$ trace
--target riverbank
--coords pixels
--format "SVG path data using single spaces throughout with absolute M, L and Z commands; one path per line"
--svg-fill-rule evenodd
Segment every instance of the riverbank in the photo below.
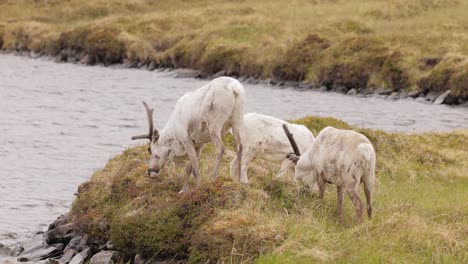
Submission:
M 67 236 L 67 241 L 75 241 L 67 248 L 75 251 L 54 251 L 64 255 L 80 254 L 88 257 L 100 251 L 117 251 L 118 253 L 105 253 L 109 258 L 118 257 L 125 261 L 133 259 L 172 260 L 193 263 L 210 261 L 272 263 L 344 262 L 358 263 L 367 262 L 464 262 L 468 259 L 467 228 L 468 208 L 466 204 L 468 184 L 468 134 L 466 130 L 444 133 L 399 134 L 354 127 L 333 118 L 309 117 L 294 121 L 307 126 L 315 134 L 328 125 L 343 128 L 352 128 L 366 135 L 372 141 L 377 153 L 375 200 L 375 217 L 359 225 L 355 224 L 354 211 L 349 200 L 345 198 L 344 223 L 338 223 L 335 214 L 336 198 L 334 187 L 328 188 L 323 202 L 307 190 L 296 186 L 290 177 L 274 179 L 277 167 L 266 162 L 256 161 L 249 171 L 250 185 L 242 185 L 229 177 L 229 162 L 234 156 L 232 138 L 223 138 L 228 147 L 220 169 L 220 179 L 213 182 L 204 177 L 201 187 L 182 195 L 178 194 L 183 179 L 184 167 L 170 162 L 159 180 L 152 180 L 146 177 L 148 155 L 145 146 L 131 148 L 110 160 L 108 164 L 80 186 L 69 217 L 58 225 L 68 224 L 58 230 L 52 229 L 46 235 L 47 239 Z M 201 175 L 209 175 L 215 159 L 213 147 L 208 144 L 201 157 Z
M 468 95 L 467 35 L 464 27 L 467 23 L 463 10 L 467 8 L 468 3 L 464 1 L 415 1 L 408 3 L 389 1 L 296 1 L 287 4 L 280 1 L 237 2 L 227 1 L 218 1 L 214 4 L 208 1 L 173 1 L 166 3 L 139 0 L 125 1 L 23 1 L 5 1 L 0 3 L 0 48 L 10 51 L 32 52 L 33 56 L 41 55 L 54 56 L 58 61 L 80 62 L 87 64 L 101 63 L 105 65 L 123 63 L 126 67 L 163 68 L 191 68 L 199 71 L 199 76 L 228 75 L 252 81 L 265 80 L 273 84 L 334 91 L 350 94 L 377 94 L 395 99 L 408 96 L 419 97 L 424 101 L 452 104 L 464 104 Z

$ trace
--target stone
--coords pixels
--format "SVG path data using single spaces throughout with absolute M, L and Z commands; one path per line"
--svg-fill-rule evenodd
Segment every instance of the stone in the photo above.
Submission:
M 220 70 L 222 71 L 219 71 L 213 75 L 212 76 L 213 80 L 215 78 L 221 77 L 226 75 L 226 71 L 224 70 Z
M 381 95 L 389 95 L 393 93 L 393 89 L 386 89 L 378 91 L 378 94 Z
M 147 65 L 148 64 L 144 61 L 140 61 L 139 63 L 138 61 L 137 68 L 141 68 Z
M 289 81 L 285 82 L 283 86 L 286 87 L 296 87 L 298 86 L 298 82 L 292 81 Z
M 52 245 L 50 245 L 58 249 L 59 250 L 63 250 L 65 246 L 63 243 L 57 243 Z
M 426 101 L 431 103 L 435 101 L 435 99 L 441 94 L 439 93 L 434 92 L 430 92 L 426 95 L 425 99 Z
M 357 94 L 357 90 L 356 89 L 352 89 L 350 90 L 345 94 L 350 95 L 356 95 Z
M 74 256 L 78 254 L 78 252 L 74 249 L 70 249 L 66 251 L 65 251 L 64 255 L 57 261 L 62 264 L 66 264 L 70 262 L 74 257 Z
M 64 250 L 65 252 L 71 249 L 78 250 L 80 245 L 81 239 L 82 241 L 82 236 L 75 236 L 77 237 L 73 237 L 65 248 Z
M 115 245 L 110 241 L 108 241 L 105 246 L 106 249 L 110 250 L 114 250 L 115 249 Z
M 320 86 L 319 90 L 322 91 L 326 91 L 329 89 L 325 86 L 323 85 L 321 86 Z
M 86 233 L 82 238 L 79 244 L 78 249 L 80 251 L 85 250 L 83 249 L 87 248 L 88 243 L 88 239 L 89 237 Z
M 117 251 L 102 251 L 92 256 L 89 262 L 89 264 L 113 264 L 118 262 L 119 260 L 119 255 Z
M 44 259 L 55 257 L 61 254 L 61 251 L 54 247 L 44 244 L 32 248 L 24 251 L 17 259 L 18 262 L 26 262 L 31 261 L 35 262 L 41 260 L 46 260 Z
M 398 99 L 398 93 L 396 92 L 392 92 L 391 94 L 387 96 L 387 99 L 391 100 L 395 100 Z
M 148 67 L 149 72 L 150 71 L 154 71 L 157 67 L 156 63 L 154 62 L 156 61 L 151 61 Z
M 177 69 L 176 71 L 175 69 L 175 73 L 174 77 L 177 78 L 196 78 L 200 75 L 200 71 L 189 69 Z
M 124 59 L 123 64 L 124 67 L 127 68 L 136 68 L 138 64 L 138 61 L 131 61 L 127 59 Z
M 400 99 L 404 99 L 408 97 L 408 92 L 405 90 L 400 90 L 398 93 L 397 98 Z
M 84 56 L 80 56 L 79 62 L 86 65 L 90 65 L 92 61 L 90 56 L 87 54 L 82 55 Z
M 73 225 L 71 224 L 66 224 L 57 227 L 47 232 L 46 235 L 47 239 L 46 240 L 48 244 L 52 244 L 59 243 L 68 244 L 70 240 L 74 237 L 74 232 Z
M 270 84 L 273 85 L 277 85 L 279 81 L 277 80 L 279 79 L 273 78 L 270 79 Z
M 420 95 L 420 91 L 418 90 L 414 90 L 416 91 L 412 91 L 408 93 L 408 96 L 412 98 L 415 98 L 419 96 Z
M 424 97 L 419 97 L 414 100 L 417 102 L 426 102 L 426 98 Z
M 91 255 L 91 250 L 88 246 L 88 248 L 86 248 L 79 253 L 75 255 L 69 263 L 70 264 L 81 264 L 85 263 L 85 262 Z
M 48 231 L 54 229 L 59 226 L 64 225 L 68 222 L 68 214 L 63 214 L 59 216 L 58 215 L 57 219 L 52 222 L 48 227 Z
M 447 90 L 436 98 L 433 103 L 436 104 L 443 104 L 450 95 L 451 90 Z

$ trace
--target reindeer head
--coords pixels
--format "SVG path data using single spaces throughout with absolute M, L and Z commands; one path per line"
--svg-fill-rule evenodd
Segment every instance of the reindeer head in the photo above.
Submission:
M 172 150 L 170 145 L 165 139 L 160 143 L 159 136 L 159 131 L 153 127 L 153 109 L 149 108 L 148 104 L 145 102 L 143 102 L 147 115 L 149 127 L 149 132 L 148 134 L 136 136 L 132 137 L 132 140 L 141 139 L 150 139 L 148 150 L 150 154 L 150 158 L 148 166 L 148 176 L 151 178 L 157 178 L 161 170 L 168 160 L 169 161 L 172 157 Z

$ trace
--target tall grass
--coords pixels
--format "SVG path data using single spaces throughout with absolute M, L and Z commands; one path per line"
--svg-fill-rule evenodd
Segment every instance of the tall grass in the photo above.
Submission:
M 182 184 L 184 172 L 184 164 L 173 162 L 167 166 L 159 180 L 149 180 L 145 175 L 148 157 L 145 146 L 131 148 L 111 160 L 104 169 L 95 173 L 90 181 L 81 186 L 72 209 L 73 222 L 83 231 L 90 233 L 94 239 L 105 241 L 110 238 L 129 259 L 136 253 L 162 259 L 173 258 L 187 260 L 192 263 L 220 262 L 239 263 L 300 263 L 323 262 L 346 263 L 463 263 L 468 261 L 468 203 L 468 132 L 464 131 L 447 133 L 401 134 L 368 129 L 354 128 L 364 134 L 372 141 L 377 153 L 374 218 L 356 226 L 354 209 L 349 199 L 345 198 L 344 223 L 338 221 L 336 215 L 336 191 L 332 186 L 328 187 L 323 201 L 304 187 L 296 185 L 290 177 L 275 179 L 278 167 L 267 162 L 255 161 L 249 171 L 250 185 L 243 185 L 229 177 L 229 163 L 234 157 L 232 138 L 226 136 L 225 141 L 229 148 L 220 168 L 220 179 L 213 182 L 208 178 L 204 178 L 201 187 L 181 195 L 177 193 Z M 345 128 L 353 128 L 346 123 L 330 118 L 307 117 L 296 121 L 309 127 L 315 134 L 327 125 Z M 214 147 L 209 144 L 202 154 L 201 167 L 202 175 L 211 175 L 215 158 Z
M 261 78 L 277 78 L 318 82 L 331 86 L 359 89 L 381 87 L 400 89 L 444 90 L 456 85 L 454 94 L 462 98 L 467 97 L 468 55 L 467 15 L 468 0 L 408 0 L 362 1 L 354 0 L 230 1 L 226 0 L 210 1 L 203 0 L 191 1 L 175 0 L 171 1 L 143 0 L 44 1 L 32 0 L 0 1 L 0 30 L 3 34 L 3 49 L 44 51 L 52 55 L 73 47 L 60 45 L 58 41 L 63 34 L 83 30 L 91 34 L 94 30 L 110 30 L 114 32 L 112 41 L 124 46 L 124 52 L 118 56 L 145 62 L 153 61 L 162 66 L 198 68 L 209 74 L 225 69 L 229 75 L 246 75 Z M 329 46 L 320 48 L 306 41 L 312 35 L 324 40 Z M 300 63 L 285 63 L 289 58 L 310 58 Z M 439 71 L 454 73 L 447 78 L 440 76 Z M 451 61 L 439 67 L 434 63 L 442 60 Z M 371 50 L 364 54 L 359 50 Z M 378 58 L 369 63 L 369 58 Z

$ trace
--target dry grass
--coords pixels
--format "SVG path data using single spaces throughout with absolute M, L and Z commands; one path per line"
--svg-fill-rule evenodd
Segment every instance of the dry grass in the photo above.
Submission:
M 57 44 L 59 39 L 63 39 L 83 29 L 90 35 L 97 30 L 111 30 L 114 38 L 104 48 L 124 45 L 124 51 L 110 54 L 148 63 L 153 60 L 160 66 L 197 68 L 211 74 L 224 69 L 231 75 L 246 75 L 261 78 L 275 77 L 286 79 L 320 82 L 329 86 L 343 86 L 347 89 L 382 87 L 396 89 L 417 89 L 419 84 L 423 90 L 443 90 L 455 83 L 453 93 L 461 98 L 466 98 L 468 70 L 453 63 L 446 64 L 451 74 L 448 80 L 441 80 L 434 64 L 425 64 L 428 58 L 435 58 L 436 62 L 455 56 L 466 60 L 468 53 L 467 15 L 468 0 L 403 0 L 367 1 L 350 0 L 234 1 L 223 0 L 215 1 L 108 0 L 78 1 L 2 0 L 0 4 L 0 37 L 3 49 L 42 51 L 53 55 L 68 47 Z M 325 40 L 322 44 L 310 40 L 310 36 Z M 112 59 L 108 63 L 121 61 Z
M 160 180 L 150 180 L 145 175 L 148 156 L 145 145 L 129 149 L 109 162 L 104 169 L 95 173 L 89 182 L 82 184 L 72 210 L 73 221 L 96 239 L 105 240 L 110 239 L 130 257 L 137 252 L 163 259 L 173 257 L 195 263 L 217 262 L 232 263 L 309 263 L 313 262 L 364 263 L 395 263 L 410 262 L 463 263 L 468 261 L 468 246 L 466 238 L 468 234 L 468 156 L 468 131 L 445 133 L 429 133 L 409 135 L 356 128 L 371 139 L 377 152 L 377 182 L 375 190 L 375 217 L 359 225 L 355 225 L 354 210 L 349 200 L 345 198 L 344 223 L 340 224 L 335 217 L 336 199 L 335 188 L 329 187 L 323 202 L 307 189 L 294 184 L 291 178 L 274 179 L 278 166 L 257 160 L 249 171 L 250 185 L 242 185 L 229 177 L 229 162 L 233 157 L 232 137 L 224 138 L 230 149 L 224 157 L 220 170 L 221 178 L 213 182 L 204 176 L 201 187 L 181 196 L 177 193 L 183 182 L 184 165 L 172 161 L 164 170 Z M 308 117 L 295 122 L 307 125 L 315 134 L 327 125 L 344 128 L 351 128 L 347 123 L 331 118 Z M 212 146 L 208 145 L 202 154 L 201 169 L 203 176 L 210 175 L 215 159 Z

